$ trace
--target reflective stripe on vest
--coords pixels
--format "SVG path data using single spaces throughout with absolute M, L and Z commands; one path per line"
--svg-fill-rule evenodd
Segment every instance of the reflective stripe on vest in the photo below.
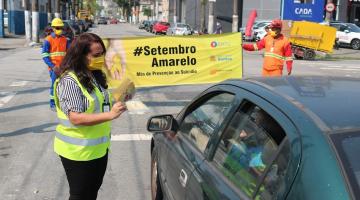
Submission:
M 274 53 L 266 52 L 264 54 L 265 57 L 271 57 L 276 58 L 281 60 L 285 60 L 285 57 L 282 56 Z
M 53 52 L 49 54 L 50 57 L 61 56 L 65 56 L 65 52 Z
M 60 133 L 56 132 L 55 136 L 62 141 L 70 144 L 82 146 L 93 146 L 109 142 L 110 140 L 110 138 L 106 136 L 101 137 L 99 138 L 91 139 L 87 139 L 75 138 L 64 135 Z

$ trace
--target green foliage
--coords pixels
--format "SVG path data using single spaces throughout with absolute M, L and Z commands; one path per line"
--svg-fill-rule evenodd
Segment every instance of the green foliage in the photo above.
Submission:
M 152 12 L 150 8 L 144 8 L 143 11 L 144 16 L 150 17 L 151 15 L 152 17 Z

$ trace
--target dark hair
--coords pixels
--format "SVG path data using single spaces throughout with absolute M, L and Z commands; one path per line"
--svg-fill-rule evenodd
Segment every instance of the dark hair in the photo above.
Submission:
M 103 88 L 107 89 L 106 77 L 104 73 L 100 70 L 90 71 L 88 68 L 89 62 L 87 56 L 90 52 L 91 45 L 95 43 L 100 43 L 104 51 L 103 54 L 107 53 L 106 52 L 105 45 L 99 36 L 95 34 L 91 33 L 84 33 L 75 38 L 71 44 L 60 66 L 60 73 L 61 75 L 69 71 L 73 71 L 79 80 L 82 86 L 86 88 L 88 92 L 93 92 L 94 86 L 91 81 L 91 72 L 94 77 L 97 83 L 103 87 Z

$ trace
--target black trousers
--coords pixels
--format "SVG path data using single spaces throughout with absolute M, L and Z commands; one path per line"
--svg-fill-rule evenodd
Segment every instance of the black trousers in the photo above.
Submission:
M 108 152 L 104 157 L 89 161 L 76 161 L 70 160 L 61 156 L 60 157 L 65 170 L 70 189 L 70 195 L 69 200 L 96 200 L 98 192 L 102 184 L 104 175 L 106 170 L 108 157 Z

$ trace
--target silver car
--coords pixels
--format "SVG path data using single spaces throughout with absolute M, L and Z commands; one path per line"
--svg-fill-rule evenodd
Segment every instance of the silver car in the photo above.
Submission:
M 192 35 L 193 33 L 193 31 L 188 24 L 181 23 L 177 23 L 175 24 L 171 24 L 170 28 L 167 31 L 167 35 Z

